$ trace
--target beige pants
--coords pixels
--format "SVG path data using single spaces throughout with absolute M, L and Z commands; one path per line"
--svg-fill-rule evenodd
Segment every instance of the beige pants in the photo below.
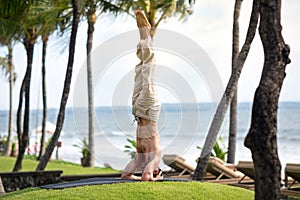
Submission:
M 135 79 L 134 90 L 132 98 L 132 113 L 137 120 L 141 118 L 156 122 L 158 118 L 160 110 L 160 105 L 159 101 L 157 97 L 157 93 L 155 84 L 153 80 L 154 68 L 155 70 L 154 62 L 155 62 L 153 49 L 152 46 L 152 39 L 150 36 L 140 41 L 137 47 L 137 56 L 141 61 L 135 68 Z

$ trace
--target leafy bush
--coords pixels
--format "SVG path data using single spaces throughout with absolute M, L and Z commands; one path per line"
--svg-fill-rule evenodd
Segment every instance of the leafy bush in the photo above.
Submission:
M 123 146 L 125 147 L 124 153 L 125 152 L 129 154 L 131 158 L 134 158 L 136 154 L 136 150 L 137 146 L 136 142 L 133 138 L 132 140 L 127 138 L 127 140 L 130 144 L 131 145 L 127 145 Z
M 221 159 L 224 161 L 225 161 L 225 158 L 228 153 L 228 150 L 225 145 L 224 142 L 223 138 L 220 136 L 218 140 L 215 143 L 212 150 L 211 155 L 211 156 L 220 158 Z M 196 147 L 201 150 L 202 150 L 202 147 L 198 146 Z
M 82 140 L 80 145 L 74 144 L 73 145 L 73 146 L 78 148 L 81 149 L 82 157 L 85 158 L 88 156 L 88 143 L 86 138 L 85 136 Z

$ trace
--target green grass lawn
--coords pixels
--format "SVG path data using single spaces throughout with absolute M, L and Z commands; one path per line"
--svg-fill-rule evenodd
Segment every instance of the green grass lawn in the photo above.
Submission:
M 191 199 L 212 200 L 254 200 L 254 192 L 245 189 L 212 183 L 198 182 L 139 182 L 137 183 L 126 183 L 102 185 L 87 186 L 58 190 L 50 190 L 33 188 L 9 193 L 1 198 L 5 200 L 12 200 L 19 199 L 17 200 L 55 199 L 59 200 L 66 199 L 76 199 L 80 200 L 85 199 L 103 199 L 107 200 L 116 199 L 181 199 L 187 200 Z
M 0 197 L 0 199 L 15 200 L 15 199 L 22 200 L 30 199 L 34 200 L 39 199 L 89 199 L 186 199 L 220 200 L 224 199 L 233 200 L 238 200 L 242 199 L 245 200 L 254 198 L 254 193 L 244 189 L 217 184 L 196 182 L 139 182 L 135 183 L 125 183 L 117 184 L 99 185 L 71 188 L 59 190 L 50 190 L 35 188 L 31 188 L 5 194 L 6 195 Z M 84 168 L 77 164 L 60 161 L 50 161 L 45 170 L 63 170 L 63 175 L 80 174 L 111 173 L 118 171 L 106 168 Z M 11 172 L 15 162 L 15 158 L 0 156 L 0 172 Z M 22 171 L 34 171 L 38 163 L 37 161 L 30 159 L 23 159 L 23 167 Z
M 81 165 L 63 161 L 55 161 L 55 160 L 49 162 L 45 170 L 63 170 L 63 175 L 71 175 L 86 174 L 113 173 L 118 172 L 118 171 L 108 168 L 102 168 L 94 167 L 96 168 L 82 167 Z M 0 172 L 11 172 L 15 163 L 16 158 L 0 156 Z M 38 161 L 31 159 L 24 159 L 22 163 L 22 171 L 35 171 L 37 164 L 38 166 Z
M 0 196 L 0 199 L 22 200 L 51 199 L 81 199 L 149 199 L 182 199 L 186 200 L 190 199 L 213 200 L 241 200 L 254 199 L 254 192 L 240 188 L 213 183 L 201 182 L 139 182 L 135 183 L 127 183 L 117 184 L 99 185 L 71 188 L 59 190 L 50 190 L 35 188 L 31 188 L 14 192 L 8 193 L 4 196 Z M 63 170 L 63 175 L 90 174 L 94 174 L 115 173 L 119 171 L 107 168 L 89 168 L 83 167 L 78 164 L 62 161 L 50 161 L 45 170 Z M 0 156 L 0 172 L 11 172 L 13 168 L 16 158 Z M 30 159 L 23 159 L 23 171 L 34 171 L 38 163 L 36 160 Z M 298 198 L 290 198 L 293 199 L 300 199 Z

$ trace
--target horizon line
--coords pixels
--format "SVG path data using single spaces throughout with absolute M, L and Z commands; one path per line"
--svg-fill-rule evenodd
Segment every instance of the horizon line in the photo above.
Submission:
M 217 104 L 219 103 L 209 102 L 186 102 L 182 103 L 172 102 L 167 102 L 165 103 L 160 104 L 163 105 L 170 105 L 187 104 Z M 115 106 L 109 105 L 96 105 L 98 106 L 94 106 L 94 108 L 102 108 L 119 107 L 129 107 L 132 105 L 113 105 Z M 88 108 L 88 104 L 87 106 L 66 106 L 66 109 L 70 109 L 74 108 L 78 109 L 82 108 L 86 109 Z M 284 103 L 299 103 L 300 105 L 300 101 L 279 101 L 279 104 Z M 238 104 L 253 104 L 253 101 L 240 101 L 242 102 L 238 102 Z M 46 109 L 49 110 L 57 110 L 60 108 L 58 107 L 50 107 Z M 31 108 L 30 111 L 37 110 L 44 110 L 41 108 Z M 7 109 L 0 109 L 0 112 L 6 111 L 10 111 Z M 15 112 L 18 111 L 14 109 L 13 111 Z

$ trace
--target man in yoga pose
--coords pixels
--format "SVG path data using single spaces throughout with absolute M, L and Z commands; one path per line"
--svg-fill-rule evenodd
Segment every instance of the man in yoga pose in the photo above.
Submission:
M 158 167 L 161 158 L 160 139 L 157 127 L 157 122 L 160 110 L 160 106 L 156 91 L 156 87 L 153 82 L 154 62 L 154 55 L 152 45 L 152 39 L 150 35 L 151 26 L 143 12 L 139 10 L 135 13 L 140 35 L 140 41 L 137 48 L 137 56 L 140 60 L 140 62 L 135 69 L 135 81 L 132 102 L 132 112 L 138 122 L 136 131 L 137 149 L 136 156 L 127 164 L 121 177 L 123 179 L 128 179 L 148 181 L 152 181 L 162 179 L 161 172 Z M 142 170 L 142 177 L 137 177 L 132 174 L 137 170 Z

